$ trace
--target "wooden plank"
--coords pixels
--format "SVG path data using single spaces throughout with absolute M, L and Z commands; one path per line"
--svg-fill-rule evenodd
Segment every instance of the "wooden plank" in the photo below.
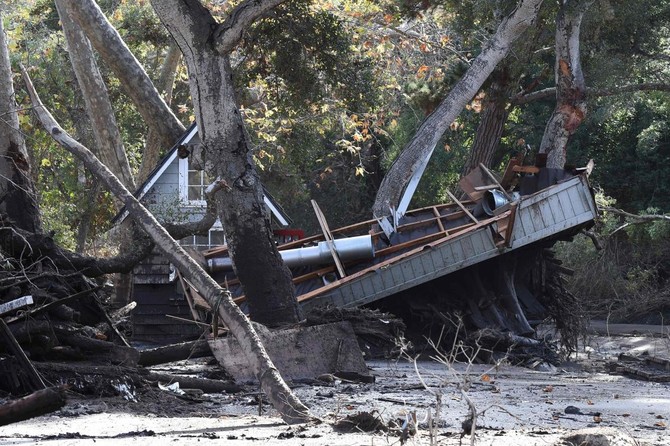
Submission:
M 496 178 L 488 168 L 482 163 L 480 163 L 479 166 L 480 168 L 493 183 L 497 185 L 502 193 L 504 194 L 508 201 L 512 202 L 513 200 L 511 196 L 500 184 Z
M 501 186 L 506 189 L 509 189 L 516 175 L 514 168 L 522 165 L 525 156 L 525 152 L 520 152 L 517 156 L 510 159 L 500 182 Z
M 444 232 L 445 230 L 444 225 L 442 224 L 440 212 L 438 211 L 436 207 L 433 207 L 432 209 L 435 216 L 437 220 L 436 221 L 440 232 Z
M 541 168 L 534 166 L 513 166 L 512 170 L 516 173 L 539 174 L 538 173 L 540 172 Z
M 452 193 L 447 189 L 447 193 L 449 196 L 461 209 L 475 224 L 478 224 L 479 222 Z
M 322 231 L 327 243 L 329 250 L 337 268 L 339 274 L 341 278 L 347 277 L 343 266 L 334 246 L 333 237 L 331 233 L 326 220 L 318 205 L 315 200 L 310 200 Z
M 32 295 L 28 295 L 13 300 L 0 305 L 0 315 L 4 314 L 23 307 L 33 304 L 33 299 Z
M 516 220 L 516 215 L 518 207 L 518 203 L 513 203 L 511 207 L 510 214 L 507 220 L 506 219 L 507 223 L 503 237 L 505 242 L 505 246 L 512 248 L 512 237 L 515 224 Z

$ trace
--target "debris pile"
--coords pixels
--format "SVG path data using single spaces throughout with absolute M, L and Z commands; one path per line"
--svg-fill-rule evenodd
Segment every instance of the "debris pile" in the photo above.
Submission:
M 0 272 L 0 314 L 6 327 L 2 334 L 4 342 L 0 348 L 0 372 L 11 379 L 3 379 L 0 390 L 15 394 L 38 390 L 41 386 L 31 380 L 25 366 L 17 363 L 16 358 L 22 354 L 31 360 L 46 361 L 65 361 L 82 360 L 104 364 L 122 364 L 132 366 L 137 364 L 139 353 L 131 347 L 117 328 L 118 320 L 114 322 L 101 303 L 105 298 L 101 285 L 76 271 L 65 271 L 54 266 L 47 257 L 34 261 L 3 257 L 3 268 Z

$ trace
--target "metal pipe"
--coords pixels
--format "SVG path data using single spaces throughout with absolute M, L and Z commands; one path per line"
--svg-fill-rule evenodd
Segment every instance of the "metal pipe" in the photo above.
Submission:
M 328 246 L 328 242 L 324 241 L 319 243 L 315 246 L 279 251 L 285 264 L 290 268 L 292 267 L 318 265 L 332 263 L 334 262 Z M 370 259 L 374 257 L 374 248 L 371 235 L 364 235 L 355 237 L 337 239 L 333 241 L 335 250 L 340 258 L 343 262 L 360 259 Z M 232 260 L 228 257 L 220 257 L 207 260 L 210 272 L 233 270 Z

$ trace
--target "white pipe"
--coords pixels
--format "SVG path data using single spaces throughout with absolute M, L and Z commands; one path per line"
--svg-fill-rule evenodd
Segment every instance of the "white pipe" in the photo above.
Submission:
M 322 241 L 316 246 L 278 251 L 287 267 L 307 266 L 334 263 L 327 241 Z M 360 259 L 369 259 L 374 257 L 374 248 L 371 235 L 359 236 L 334 240 L 334 247 L 339 257 L 343 262 Z M 232 270 L 232 260 L 228 257 L 220 257 L 216 258 L 208 259 L 208 267 L 211 272 Z

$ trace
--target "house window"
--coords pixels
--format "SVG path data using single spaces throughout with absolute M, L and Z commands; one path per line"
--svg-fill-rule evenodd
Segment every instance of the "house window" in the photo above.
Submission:
M 224 245 L 226 244 L 226 239 L 223 231 L 220 226 L 216 225 L 209 230 L 207 235 L 194 235 L 184 238 L 179 241 L 180 245 L 185 246 L 193 247 L 200 251 Z
M 179 174 L 180 182 L 179 187 L 181 199 L 188 205 L 197 206 L 205 206 L 205 191 L 210 183 L 204 170 L 194 170 L 189 164 L 189 158 L 185 158 L 183 159 L 179 159 Z

